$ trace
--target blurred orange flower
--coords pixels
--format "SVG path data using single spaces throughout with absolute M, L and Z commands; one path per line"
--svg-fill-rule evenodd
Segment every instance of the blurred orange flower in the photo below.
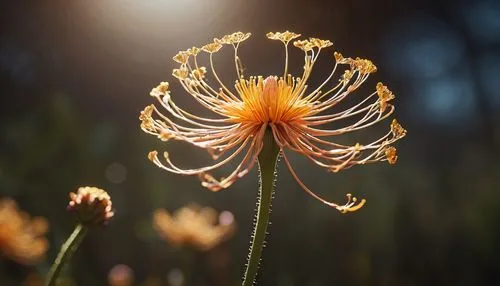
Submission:
M 36 263 L 42 260 L 48 248 L 48 241 L 42 236 L 48 231 L 48 223 L 44 218 L 38 217 L 31 219 L 29 215 L 19 210 L 15 202 L 11 199 L 0 199 L 0 254 L 18 263 L 27 265 Z
M 217 218 L 217 213 L 214 209 L 207 207 L 201 208 L 195 205 L 189 205 L 178 210 L 171 216 L 167 211 L 160 209 L 155 212 L 153 218 L 153 225 L 161 237 L 176 246 L 187 245 L 192 246 L 202 251 L 207 251 L 233 236 L 236 225 L 232 213 L 225 211 L 221 212 Z
M 70 192 L 70 200 L 67 207 L 68 211 L 76 212 L 80 223 L 87 225 L 97 225 L 106 224 L 114 215 L 111 198 L 107 192 L 101 189 L 94 187 L 79 187 L 76 193 Z
M 292 175 L 304 190 L 318 200 L 343 212 L 358 210 L 364 203 L 364 199 L 357 204 L 357 199 L 348 194 L 348 203 L 341 205 L 327 201 L 308 189 L 296 174 L 285 152 L 287 149 L 299 153 L 326 170 L 336 172 L 357 165 L 381 161 L 396 162 L 396 149 L 391 145 L 407 133 L 394 118 L 386 135 L 365 144 L 356 143 L 346 145 L 328 140 L 333 137 L 367 128 L 388 118 L 394 112 L 394 106 L 389 102 L 396 96 L 380 82 L 370 94 L 356 99 L 357 103 L 332 111 L 362 85 L 377 68 L 370 60 L 356 58 L 346 58 L 336 52 L 332 54 L 333 69 L 323 82 L 313 89 L 307 85 L 320 51 L 333 45 L 331 41 L 314 38 L 293 41 L 293 45 L 304 52 L 303 74 L 298 78 L 288 73 L 288 44 L 301 35 L 287 31 L 266 34 L 269 39 L 282 42 L 285 48 L 284 71 L 282 75 L 256 76 L 245 77 L 238 51 L 241 43 L 250 37 L 250 33 L 238 32 L 218 38 L 200 48 L 195 47 L 178 53 L 172 59 L 181 65 L 172 72 L 185 90 L 201 105 L 214 113 L 214 118 L 197 116 L 178 106 L 170 97 L 169 82 L 162 82 L 150 93 L 167 112 L 167 117 L 154 105 L 149 105 L 140 113 L 141 129 L 165 141 L 171 139 L 184 141 L 208 151 L 214 160 L 226 153 L 231 154 L 211 166 L 194 169 L 182 169 L 171 161 L 166 151 L 161 158 L 156 150 L 149 153 L 149 159 L 159 167 L 174 173 L 186 175 L 198 175 L 203 185 L 213 191 L 223 190 L 250 171 L 262 149 L 265 130 L 271 132 Z M 216 71 L 213 56 L 226 45 L 233 46 L 236 81 L 232 90 L 221 81 Z M 220 179 L 214 178 L 209 172 L 226 164 L 242 152 L 246 152 L 242 160 L 231 174 Z M 201 66 L 198 56 L 202 52 L 208 54 L 210 67 Z M 338 76 L 334 77 L 338 69 L 343 67 Z M 208 80 L 207 69 L 212 73 Z

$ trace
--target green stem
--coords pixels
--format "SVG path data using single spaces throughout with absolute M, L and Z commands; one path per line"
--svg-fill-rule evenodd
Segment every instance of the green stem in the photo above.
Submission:
M 274 182 L 277 174 L 276 171 L 276 165 L 280 149 L 275 142 L 271 130 L 267 129 L 263 141 L 264 145 L 262 150 L 258 157 L 260 176 L 260 186 L 259 195 L 257 203 L 258 208 L 253 233 L 253 237 L 250 248 L 250 251 L 242 285 L 245 286 L 250 286 L 254 283 L 258 270 L 262 252 L 269 222 L 271 207 L 271 203 L 274 191 Z
M 77 250 L 87 231 L 87 227 L 81 224 L 77 224 L 74 230 L 62 246 L 60 251 L 55 260 L 48 274 L 45 286 L 55 286 L 60 273 L 67 261 L 69 261 L 73 253 Z
M 187 286 L 193 285 L 192 280 L 193 274 L 196 270 L 196 263 L 198 259 L 197 255 L 198 255 L 197 251 L 194 249 L 190 247 L 185 247 L 184 249 L 183 247 L 182 258 L 182 267 L 181 269 L 184 276 L 184 280 L 182 284 L 182 285 Z

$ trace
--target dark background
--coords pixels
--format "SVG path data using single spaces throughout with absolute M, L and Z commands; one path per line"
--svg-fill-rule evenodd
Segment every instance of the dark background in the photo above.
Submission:
M 253 36 L 242 47 L 241 56 L 250 74 L 274 74 L 282 69 L 282 52 L 278 44 L 265 39 L 265 32 L 288 30 L 333 41 L 335 49 L 347 56 L 370 58 L 379 68 L 366 85 L 374 86 L 378 80 L 386 83 L 396 94 L 396 117 L 410 133 L 398 144 L 399 162 L 393 167 L 383 163 L 354 168 L 337 174 L 328 173 L 297 156 L 293 156 L 299 175 L 313 190 L 333 200 L 342 201 L 345 193 L 351 192 L 367 199 L 366 207 L 354 214 L 342 215 L 307 196 L 295 182 L 282 162 L 280 167 L 271 225 L 258 285 L 500 285 L 500 165 L 500 2 L 493 0 L 461 1 L 282 1 L 204 0 L 94 1 L 3 1 L 0 5 L 0 197 L 13 197 L 29 214 L 47 217 L 51 228 L 47 236 L 51 244 L 46 261 L 35 266 L 24 266 L 6 261 L 0 262 L 0 285 L 20 285 L 29 273 L 46 273 L 62 242 L 72 229 L 74 218 L 66 213 L 67 193 L 79 186 L 101 186 L 111 194 L 117 215 L 107 228 L 92 230 L 75 257 L 70 269 L 75 285 L 106 285 L 107 272 L 116 264 L 128 264 L 134 271 L 137 286 L 158 279 L 165 282 L 171 269 L 185 268 L 192 285 L 237 285 L 245 262 L 254 212 L 257 186 L 256 169 L 225 191 L 213 193 L 202 188 L 196 178 L 173 175 L 154 167 L 146 158 L 147 151 L 168 149 L 185 166 L 198 166 L 209 161 L 205 152 L 177 143 L 163 143 L 139 130 L 138 112 L 153 101 L 148 92 L 161 81 L 171 81 L 174 99 L 182 103 L 186 96 L 170 75 L 176 64 L 170 59 L 179 50 L 206 43 L 214 37 L 237 31 L 252 32 Z M 207 253 L 197 254 L 187 269 L 184 263 L 188 250 L 173 248 L 159 238 L 151 226 L 152 213 L 157 207 L 172 211 L 190 202 L 234 212 L 239 229 L 232 240 Z M 323 57 L 313 76 L 313 84 L 328 75 L 330 55 Z M 302 55 L 294 51 L 291 72 L 300 73 Z M 364 136 L 376 138 L 384 128 L 362 130 Z M 200 106 L 192 104 L 189 109 L 199 112 Z

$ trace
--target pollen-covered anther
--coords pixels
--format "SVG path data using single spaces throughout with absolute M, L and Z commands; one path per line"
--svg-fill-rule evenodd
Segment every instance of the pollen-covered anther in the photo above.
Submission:
M 394 94 L 384 85 L 380 82 L 376 84 L 376 91 L 379 98 L 381 112 L 384 112 L 388 105 L 387 102 L 395 98 Z
M 205 45 L 200 49 L 206 52 L 211 54 L 212 53 L 218 52 L 222 47 L 221 40 L 216 38 L 215 37 L 214 42 Z
M 186 51 L 188 54 L 196 57 L 200 51 L 200 48 L 196 47 L 193 46 L 193 47 L 189 49 Z
M 140 112 L 139 118 L 141 121 L 141 127 L 142 129 L 147 131 L 152 132 L 155 130 L 153 118 L 152 120 L 152 113 L 154 109 L 154 105 L 148 105 L 150 106 L 146 106 L 144 110 Z
M 356 211 L 363 207 L 365 205 L 366 201 L 367 200 L 363 199 L 358 203 L 357 198 L 352 196 L 349 192 L 346 196 L 348 200 L 346 204 L 342 206 L 338 206 L 337 209 L 338 210 L 343 213 L 351 212 Z
M 180 80 L 183 80 L 187 78 L 189 73 L 189 72 L 186 66 L 184 65 L 183 65 L 178 69 L 173 69 L 172 75 Z
M 376 72 L 377 70 L 376 66 L 369 60 L 365 59 L 362 59 L 358 57 L 356 59 L 351 61 L 350 64 L 351 65 L 351 69 L 356 70 L 364 74 L 368 74 Z
M 190 54 L 188 51 L 179 51 L 172 59 L 177 62 L 181 64 L 186 64 L 189 58 Z
M 169 93 L 168 87 L 169 89 L 169 83 L 167 82 L 162 82 L 157 86 L 155 87 L 151 90 L 150 95 L 153 97 L 159 97 L 164 96 Z
M 107 223 L 114 215 L 111 199 L 107 192 L 101 189 L 93 187 L 79 187 L 76 193 L 70 192 L 70 201 L 67 208 L 70 211 L 76 213 L 80 222 L 85 225 L 99 225 Z
M 318 48 L 324 48 L 332 46 L 334 44 L 329 40 L 324 40 L 317 38 L 310 38 L 309 40 L 311 44 Z
M 205 67 L 200 67 L 198 68 L 193 70 L 191 74 L 191 76 L 195 79 L 199 81 L 205 78 L 205 75 L 207 71 Z
M 225 35 L 219 39 L 220 38 L 216 38 L 213 40 L 221 44 L 232 44 L 232 36 L 230 33 L 229 35 Z
M 153 110 L 154 110 L 154 105 L 152 104 L 147 106 L 146 106 L 143 111 L 141 111 L 139 118 L 141 121 L 147 119 L 151 118 Z
M 359 152 L 363 150 L 363 146 L 361 144 L 357 143 L 356 143 L 354 147 L 353 145 L 353 151 L 355 152 Z
M 386 86 L 380 82 L 378 82 L 376 86 L 377 93 L 380 99 L 384 99 L 382 100 L 387 101 L 394 99 L 395 97 L 393 93 L 389 90 L 387 86 Z
M 294 46 L 304 51 L 305 52 L 311 51 L 313 49 L 314 45 L 308 40 L 296 40 L 298 41 L 294 41 L 293 44 Z
M 175 136 L 170 133 L 167 129 L 161 129 L 161 130 L 158 135 L 158 137 L 160 140 L 165 142 L 175 137 Z
M 354 73 L 350 70 L 345 70 L 341 77 L 340 81 L 346 83 L 350 81 L 353 76 Z
M 337 63 L 342 63 L 342 62 L 344 59 L 343 55 L 339 52 L 335 51 L 334 54 L 334 58 Z
M 351 58 L 350 57 L 346 58 L 339 52 L 334 52 L 334 57 L 337 64 L 351 64 L 354 60 Z
M 149 155 L 147 156 L 150 161 L 154 162 L 158 160 L 157 156 L 158 154 L 158 152 L 154 150 L 155 151 L 151 151 L 147 154 Z
M 278 40 L 284 43 L 284 44 L 288 44 L 290 41 L 301 36 L 301 34 L 294 33 L 287 30 L 288 31 L 282 32 L 270 32 L 265 35 L 270 39 L 274 40 Z
M 392 165 L 396 163 L 398 157 L 396 153 L 396 148 L 392 146 L 388 146 L 385 150 L 385 153 L 388 163 Z
M 140 126 L 142 130 L 143 130 L 153 133 L 151 132 L 155 132 L 155 128 L 153 122 L 154 121 L 150 118 L 142 121 Z
M 399 123 L 396 119 L 392 119 L 394 120 L 391 123 L 391 131 L 395 139 L 399 139 L 405 136 L 407 132 Z
M 236 32 L 235 33 L 223 36 L 221 39 L 217 39 L 220 43 L 225 44 L 237 44 L 244 41 L 250 37 L 251 35 L 251 33 Z

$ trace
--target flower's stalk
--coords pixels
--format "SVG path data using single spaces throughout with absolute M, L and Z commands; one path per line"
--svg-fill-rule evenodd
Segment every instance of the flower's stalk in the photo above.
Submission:
M 45 286 L 55 286 L 58 278 L 62 270 L 66 263 L 70 260 L 72 255 L 78 248 L 80 244 L 87 232 L 87 227 L 80 223 L 76 225 L 74 230 L 62 246 L 60 251 L 55 260 L 48 274 Z
M 271 202 L 273 197 L 275 180 L 277 175 L 276 170 L 277 161 L 280 151 L 280 150 L 273 137 L 272 131 L 268 128 L 263 139 L 263 148 L 258 157 L 260 176 L 260 186 L 259 195 L 257 203 L 258 208 L 253 233 L 253 238 L 251 244 L 247 263 L 242 285 L 245 286 L 252 286 L 258 271 L 260 261 L 269 222 L 271 207 Z

